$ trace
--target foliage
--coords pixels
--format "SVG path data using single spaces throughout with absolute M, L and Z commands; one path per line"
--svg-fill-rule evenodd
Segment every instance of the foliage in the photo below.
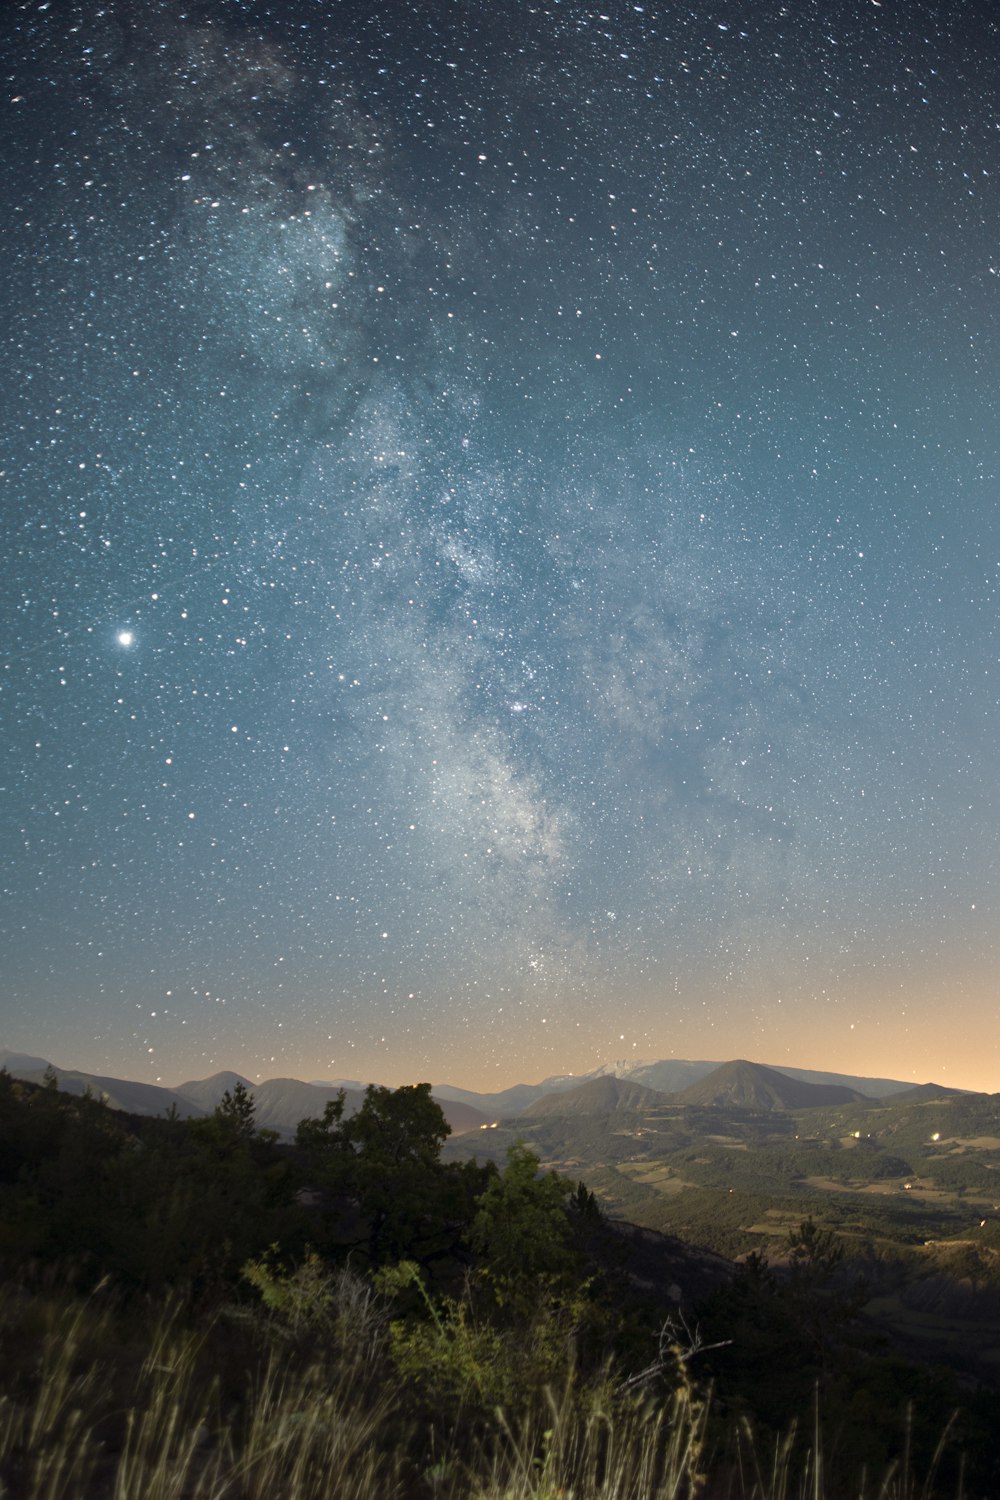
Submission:
M 332 1250 L 338 1245 L 362 1253 L 372 1267 L 411 1256 L 423 1262 L 455 1252 L 472 1210 L 473 1197 L 482 1185 L 482 1172 L 472 1163 L 442 1165 L 439 1152 L 450 1130 L 440 1107 L 431 1096 L 429 1083 L 393 1089 L 370 1085 L 356 1114 L 344 1120 L 343 1094 L 327 1104 L 322 1118 L 300 1122 L 296 1135 L 296 1146 L 308 1184 L 325 1192 L 329 1206 L 339 1211 L 344 1232 L 330 1223 L 326 1247 Z
M 258 1500 L 287 1496 L 299 1500 L 421 1500 L 678 1500 L 739 1495 L 748 1500 L 786 1500 L 793 1495 L 878 1496 L 882 1500 L 925 1500 L 959 1493 L 953 1459 L 967 1437 L 979 1436 L 982 1461 L 968 1464 L 962 1493 L 974 1500 L 996 1493 L 997 1473 L 987 1408 L 955 1423 L 940 1404 L 927 1442 L 904 1405 L 896 1424 L 896 1451 L 863 1479 L 838 1450 L 820 1404 L 808 1423 L 787 1427 L 773 1441 L 744 1418 L 729 1416 L 705 1391 L 681 1376 L 660 1400 L 623 1396 L 606 1374 L 526 1393 L 515 1406 L 489 1412 L 481 1400 L 473 1411 L 443 1390 L 436 1401 L 391 1366 L 363 1328 L 289 1345 L 272 1321 L 192 1320 L 175 1300 L 147 1305 L 140 1320 L 104 1292 L 83 1300 L 50 1289 L 41 1295 L 10 1287 L 0 1297 L 0 1494 L 68 1500 Z
M 294 1332 L 304 1327 L 317 1328 L 328 1331 L 333 1324 L 335 1299 L 328 1268 L 313 1251 L 308 1251 L 305 1260 L 291 1271 L 279 1264 L 280 1248 L 275 1244 L 263 1256 L 246 1262 L 242 1271 L 244 1278 L 258 1291 L 265 1306 Z
M 377 1285 L 385 1294 L 397 1296 L 411 1288 L 416 1289 L 425 1318 L 398 1318 L 391 1323 L 392 1354 L 400 1375 L 436 1402 L 478 1403 L 487 1407 L 508 1402 L 516 1389 L 516 1374 L 510 1367 L 501 1333 L 489 1322 L 476 1317 L 468 1297 L 432 1299 L 414 1262 L 403 1262 L 380 1273 Z
M 574 1260 L 570 1246 L 571 1226 L 567 1212 L 570 1184 L 553 1172 L 539 1173 L 539 1158 L 520 1142 L 509 1148 L 505 1170 L 491 1176 L 477 1204 L 477 1211 L 471 1227 L 470 1242 L 502 1297 L 512 1297 L 539 1282 L 556 1285 L 573 1271 Z
M 371 1084 L 366 1088 L 362 1106 L 343 1126 L 345 1140 L 371 1168 L 394 1169 L 406 1164 L 416 1164 L 426 1168 L 436 1166 L 442 1146 L 450 1131 L 440 1106 L 433 1099 L 429 1082 L 393 1089 Z
M 214 1113 L 215 1121 L 235 1140 L 249 1140 L 256 1133 L 256 1105 L 253 1097 L 242 1081 L 237 1080 L 232 1091 L 226 1090 Z
M 995 1395 L 963 1393 L 947 1371 L 921 1370 L 872 1334 L 859 1315 L 867 1292 L 836 1219 L 789 1218 L 780 1258 L 752 1254 L 698 1312 L 676 1308 L 669 1280 L 629 1261 L 633 1240 L 604 1223 L 591 1189 L 546 1171 L 529 1145 L 514 1145 L 501 1169 L 441 1161 L 445 1125 L 428 1089 L 370 1091 L 352 1120 L 336 1099 L 286 1147 L 256 1127 L 252 1097 L 236 1090 L 206 1119 L 137 1120 L 54 1088 L 18 1084 L 0 1072 L 0 1369 L 0 1493 L 108 1500 L 216 1500 L 370 1494 L 537 1500 L 571 1492 L 580 1500 L 721 1494 L 789 1495 L 824 1469 L 827 1496 L 878 1491 L 874 1474 L 890 1475 L 882 1495 L 914 1495 L 917 1470 L 945 1493 L 957 1492 L 951 1447 L 966 1446 L 969 1500 L 1000 1492 L 993 1437 L 1000 1413 Z M 997 1255 L 987 1233 L 933 1250 L 940 1271 L 988 1284 Z M 721 1199 L 702 1186 L 662 1200 L 685 1223 Z M 727 1234 L 768 1202 L 736 1191 L 721 1198 Z M 884 1270 L 869 1256 L 881 1287 L 910 1274 L 902 1260 Z M 936 1443 L 947 1429 L 946 1451 L 934 1471 Z
M 301 1152 L 307 1156 L 311 1165 L 322 1164 L 326 1153 L 334 1151 L 338 1152 L 347 1145 L 341 1127 L 345 1104 L 345 1092 L 342 1088 L 333 1099 L 327 1101 L 322 1117 L 316 1118 L 307 1118 L 300 1121 L 297 1127 L 295 1141 Z
M 342 1359 L 360 1360 L 367 1365 L 377 1358 L 384 1346 L 388 1328 L 387 1303 L 372 1281 L 359 1275 L 348 1266 L 333 1267 L 309 1248 L 300 1263 L 288 1265 L 276 1244 L 263 1255 L 244 1264 L 242 1277 L 257 1290 L 265 1307 L 272 1314 L 274 1326 L 294 1336 L 305 1334 L 320 1335 L 327 1349 L 339 1349 Z

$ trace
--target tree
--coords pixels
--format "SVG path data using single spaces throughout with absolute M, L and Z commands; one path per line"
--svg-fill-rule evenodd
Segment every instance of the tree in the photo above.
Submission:
M 323 1155 L 332 1149 L 341 1149 L 346 1144 L 341 1126 L 345 1104 L 346 1093 L 342 1088 L 333 1099 L 327 1101 L 322 1117 L 316 1118 L 305 1118 L 298 1123 L 295 1139 L 296 1146 L 302 1149 L 312 1158 Z
M 463 1219 L 462 1186 L 468 1175 L 463 1168 L 442 1166 L 440 1149 L 450 1130 L 440 1107 L 433 1099 L 429 1082 L 394 1089 L 369 1084 L 358 1112 L 344 1121 L 342 1096 L 328 1103 L 321 1119 L 301 1122 L 296 1138 L 321 1186 L 340 1197 L 342 1210 L 352 1199 L 361 1218 L 350 1243 L 365 1247 L 373 1266 L 404 1258 L 421 1261 L 454 1245 Z
M 799 1228 L 789 1231 L 786 1239 L 793 1285 L 800 1289 L 808 1289 L 828 1284 L 845 1257 L 843 1246 L 831 1231 L 822 1229 L 809 1217 L 800 1224 Z
M 820 1228 L 810 1217 L 789 1233 L 786 1242 L 789 1253 L 789 1290 L 800 1328 L 807 1334 L 821 1370 L 825 1370 L 830 1346 L 848 1325 L 853 1322 L 869 1298 L 869 1292 L 863 1278 L 857 1275 L 849 1284 L 841 1274 L 844 1258 L 844 1247 L 831 1231 Z
M 566 1204 L 566 1210 L 574 1224 L 579 1227 L 595 1227 L 604 1224 L 604 1217 L 594 1193 L 588 1189 L 583 1181 L 579 1180 L 576 1188 Z
M 470 1236 L 471 1244 L 483 1260 L 492 1279 L 510 1289 L 545 1278 L 557 1281 L 573 1267 L 573 1257 L 570 1248 L 571 1225 L 566 1212 L 569 1183 L 554 1172 L 541 1174 L 539 1158 L 520 1141 L 508 1149 L 506 1168 L 492 1178 L 480 1197 Z
M 439 1105 L 433 1099 L 429 1082 L 394 1089 L 376 1085 L 368 1085 L 361 1108 L 344 1125 L 343 1134 L 346 1141 L 368 1165 L 378 1164 L 389 1169 L 408 1162 L 430 1167 L 438 1162 L 442 1145 L 450 1133 L 450 1128 Z
M 214 1113 L 215 1117 L 225 1129 L 226 1134 L 238 1139 L 247 1140 L 252 1138 L 256 1132 L 256 1105 L 254 1097 L 241 1080 L 237 1080 L 232 1091 L 226 1090 Z

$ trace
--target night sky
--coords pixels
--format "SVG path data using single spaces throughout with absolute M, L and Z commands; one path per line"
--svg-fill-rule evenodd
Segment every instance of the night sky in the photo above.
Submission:
M 1000 1089 L 1000 694 L 1000 31 L 989 0 L 818 0 L 594 6 L 574 0 L 290 0 L 31 2 L 3 7 L 2 668 L 0 1043 L 84 1069 L 170 1083 L 215 1071 L 493 1087 L 626 1059 L 731 1057 Z

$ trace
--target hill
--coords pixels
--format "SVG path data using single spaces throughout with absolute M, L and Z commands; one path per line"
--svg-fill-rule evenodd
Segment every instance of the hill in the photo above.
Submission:
M 807 1083 L 770 1068 L 741 1059 L 727 1063 L 675 1096 L 676 1103 L 706 1107 L 736 1107 L 768 1111 L 839 1105 L 863 1101 L 864 1097 L 858 1091 L 840 1085 Z
M 465 1104 L 476 1109 L 492 1120 L 500 1117 L 509 1118 L 519 1115 L 525 1108 L 547 1094 L 569 1090 L 579 1085 L 583 1079 L 576 1075 L 557 1075 L 546 1079 L 537 1084 L 517 1084 L 498 1092 L 478 1092 L 447 1084 L 434 1085 L 432 1093 L 441 1102 L 448 1101 Z
M 594 1083 L 594 1096 L 583 1094 L 581 1104 L 562 1109 L 562 1114 L 593 1116 L 626 1108 L 647 1109 L 651 1102 L 629 1104 L 601 1102 L 616 1082 L 675 1096 L 679 1103 L 725 1105 L 776 1111 L 853 1102 L 859 1098 L 925 1101 L 963 1092 L 925 1083 L 916 1091 L 900 1081 L 740 1062 L 739 1067 L 758 1070 L 753 1079 L 726 1077 L 725 1069 L 737 1066 L 701 1060 L 663 1059 L 656 1061 L 621 1060 L 605 1064 L 585 1074 L 554 1074 L 535 1084 L 517 1084 L 501 1091 L 482 1093 L 446 1084 L 435 1085 L 432 1091 L 455 1135 L 465 1134 L 500 1119 L 513 1119 L 532 1109 L 539 1100 L 570 1095 Z M 183 1117 L 212 1112 L 225 1092 L 240 1082 L 256 1096 L 259 1124 L 291 1137 L 300 1118 L 320 1115 L 327 1100 L 344 1087 L 348 1114 L 357 1108 L 365 1086 L 360 1080 L 331 1080 L 307 1083 L 293 1079 L 278 1079 L 256 1084 L 237 1072 L 227 1071 L 171 1088 L 57 1068 L 61 1088 L 81 1094 L 89 1087 L 116 1107 L 141 1115 L 160 1115 L 175 1107 Z M 17 1076 L 40 1084 L 49 1062 L 44 1058 L 0 1048 L 0 1065 Z M 539 1118 L 553 1117 L 561 1111 L 555 1103 L 547 1103 Z
M 15 1077 L 42 1086 L 47 1069 L 53 1068 L 60 1091 L 80 1096 L 88 1090 L 113 1108 L 140 1117 L 166 1116 L 173 1108 L 181 1118 L 194 1118 L 210 1114 L 223 1099 L 239 1082 L 254 1096 L 257 1123 L 262 1128 L 275 1130 L 280 1135 L 291 1139 L 301 1119 L 321 1117 L 327 1100 L 337 1097 L 341 1084 L 311 1084 L 292 1079 L 271 1079 L 257 1085 L 234 1071 L 222 1071 L 202 1080 L 190 1080 L 174 1088 L 59 1068 L 45 1059 L 0 1048 L 0 1065 Z M 463 1103 L 441 1099 L 437 1101 L 454 1136 L 477 1129 L 489 1119 L 485 1113 Z M 345 1115 L 351 1115 L 361 1106 L 364 1084 L 345 1091 Z
M 843 1086 L 872 1099 L 895 1098 L 912 1088 L 912 1084 L 896 1079 L 863 1076 L 796 1068 L 783 1065 L 768 1064 L 775 1070 L 791 1078 L 812 1084 L 830 1084 Z
M 319 1087 L 290 1078 L 274 1078 L 250 1087 L 256 1103 L 256 1120 L 261 1127 L 277 1130 L 281 1135 L 293 1135 L 298 1123 L 303 1119 L 321 1117 L 328 1101 L 336 1098 L 341 1090 L 334 1086 Z M 363 1092 L 344 1090 L 345 1102 L 344 1117 L 354 1114 L 362 1103 Z
M 222 1071 L 203 1080 L 193 1080 L 176 1086 L 175 1092 L 195 1104 L 206 1113 L 210 1113 L 222 1100 L 225 1092 L 231 1092 L 238 1083 L 252 1091 L 255 1087 L 248 1078 L 231 1071 Z
M 918 1085 L 892 1095 L 887 1102 L 893 1105 L 927 1102 L 963 1097 L 968 1091 L 951 1088 L 929 1082 L 924 1084 Z
M 0 1065 L 16 1078 L 39 1085 L 43 1085 L 50 1066 L 55 1074 L 59 1091 L 80 1097 L 88 1091 L 108 1104 L 111 1108 L 142 1117 L 164 1116 L 174 1108 L 182 1118 L 198 1117 L 207 1111 L 177 1091 L 157 1085 L 59 1068 L 45 1060 L 3 1050 L 0 1054 Z M 36 1065 L 23 1067 L 23 1063 Z
M 240 1082 L 255 1099 L 257 1126 L 275 1130 L 284 1135 L 292 1135 L 301 1119 L 320 1117 L 328 1100 L 334 1099 L 340 1091 L 338 1087 L 315 1085 L 288 1078 L 270 1079 L 257 1084 L 234 1072 L 221 1072 L 206 1079 L 188 1082 L 178 1086 L 178 1092 L 210 1112 L 219 1104 L 226 1092 L 230 1092 Z M 362 1094 L 345 1091 L 345 1115 L 351 1115 L 360 1106 Z
M 302 1109 L 308 1114 L 320 1113 L 324 1102 L 342 1088 L 346 1091 L 348 1112 L 352 1112 L 366 1085 L 361 1080 L 271 1080 L 257 1086 L 235 1071 L 221 1072 L 201 1080 L 191 1080 L 171 1089 L 72 1070 L 57 1069 L 68 1091 L 82 1092 L 88 1086 L 107 1095 L 110 1101 L 135 1113 L 157 1115 L 175 1105 L 182 1115 L 213 1111 L 225 1092 L 240 1081 L 257 1095 L 259 1123 L 287 1135 L 293 1133 Z M 670 1058 L 656 1061 L 617 1060 L 582 1074 L 558 1073 L 533 1084 L 520 1083 L 495 1092 L 479 1092 L 448 1084 L 436 1084 L 432 1091 L 455 1135 L 471 1131 L 486 1123 L 516 1117 L 543 1098 L 572 1092 L 591 1082 L 607 1078 L 644 1086 L 662 1094 L 679 1094 L 709 1077 L 723 1065 L 713 1061 Z M 835 1085 L 849 1090 L 848 1094 L 804 1095 L 813 1103 L 836 1103 L 854 1099 L 856 1092 L 871 1099 L 906 1098 L 913 1086 L 902 1081 L 782 1067 L 766 1070 L 809 1085 Z M 45 1058 L 0 1048 L 0 1066 L 26 1080 L 40 1082 L 49 1063 Z M 931 1093 L 940 1086 L 923 1084 L 921 1098 L 940 1097 L 953 1089 Z M 315 1094 L 299 1094 L 298 1089 L 313 1089 Z
M 0 1067 L 4 1068 L 14 1076 L 19 1077 L 26 1072 L 44 1072 L 49 1065 L 46 1059 L 27 1054 L 17 1052 L 4 1048 L 0 1048 Z
M 670 1058 L 654 1061 L 619 1060 L 602 1065 L 585 1074 L 553 1074 L 535 1084 L 520 1083 L 500 1091 L 482 1093 L 448 1084 L 434 1085 L 434 1097 L 465 1103 L 483 1112 L 491 1120 L 517 1117 L 541 1098 L 574 1090 L 595 1079 L 609 1077 L 642 1085 L 666 1094 L 677 1094 L 706 1078 L 723 1065 L 716 1061 Z M 848 1095 L 833 1096 L 837 1102 L 852 1101 L 856 1093 L 873 1100 L 895 1097 L 910 1089 L 912 1084 L 896 1079 L 860 1076 L 780 1066 L 767 1065 L 771 1071 L 813 1086 L 830 1085 L 850 1090 Z
M 618 1076 L 667 1094 L 674 1094 L 699 1081 L 715 1070 L 719 1065 L 718 1061 L 671 1059 L 631 1064 L 623 1067 Z
M 241 1082 L 255 1098 L 257 1125 L 275 1130 L 281 1135 L 291 1137 L 301 1119 L 321 1117 L 327 1102 L 343 1091 L 345 1096 L 345 1117 L 355 1113 L 362 1104 L 364 1085 L 346 1087 L 339 1083 L 316 1084 L 289 1078 L 276 1078 L 255 1084 L 235 1073 L 221 1072 L 207 1079 L 179 1085 L 178 1092 L 210 1111 L 220 1102 L 225 1092 Z M 477 1129 L 488 1121 L 486 1114 L 463 1103 L 437 1099 L 453 1135 Z
M 439 1104 L 454 1136 L 477 1130 L 490 1122 L 488 1116 L 482 1111 L 462 1102 L 442 1099 L 432 1089 L 432 1098 Z
M 637 1113 L 668 1102 L 666 1095 L 643 1085 L 609 1075 L 602 1075 L 565 1092 L 549 1094 L 537 1100 L 521 1112 L 520 1119 L 540 1119 L 544 1117 L 604 1115 L 617 1112 Z

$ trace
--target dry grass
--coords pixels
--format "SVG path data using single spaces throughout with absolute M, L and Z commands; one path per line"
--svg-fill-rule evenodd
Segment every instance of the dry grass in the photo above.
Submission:
M 0 1489 L 2 1500 L 402 1500 L 412 1496 L 436 1500 L 833 1500 L 824 1473 L 819 1421 L 811 1443 L 800 1443 L 792 1431 L 765 1453 L 746 1424 L 735 1423 L 721 1439 L 708 1400 L 679 1371 L 674 1392 L 662 1398 L 624 1399 L 609 1375 L 582 1386 L 569 1374 L 561 1394 L 545 1393 L 514 1418 L 500 1411 L 471 1421 L 460 1411 L 421 1420 L 411 1392 L 388 1365 L 382 1327 L 367 1301 L 350 1313 L 352 1289 L 345 1285 L 343 1316 L 318 1350 L 269 1326 L 218 1323 L 192 1330 L 169 1302 L 149 1322 L 100 1301 L 7 1292 L 0 1295 Z M 934 1493 L 932 1477 L 918 1485 L 906 1456 L 893 1472 L 862 1484 L 851 1500 L 926 1500 Z
M 111 1309 L 50 1299 L 43 1303 L 8 1295 L 0 1309 L 0 1357 L 9 1373 L 9 1388 L 0 1398 L 0 1495 L 5 1500 L 233 1500 L 312 1500 L 334 1495 L 350 1500 L 402 1494 L 399 1459 L 381 1442 L 391 1403 L 341 1350 L 335 1360 L 304 1364 L 279 1342 L 243 1371 L 225 1368 L 218 1345 L 207 1351 L 206 1339 L 218 1330 L 190 1331 L 168 1304 L 152 1324 L 143 1354 Z M 253 1346 L 238 1336 L 232 1353 L 243 1354 Z

